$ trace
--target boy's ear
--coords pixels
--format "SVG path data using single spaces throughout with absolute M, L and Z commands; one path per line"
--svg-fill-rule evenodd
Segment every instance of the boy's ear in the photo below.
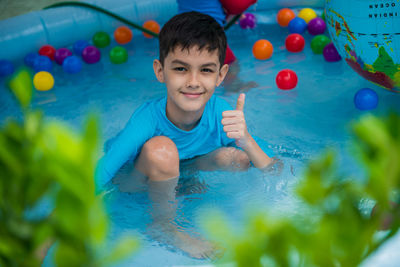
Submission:
M 153 66 L 154 72 L 159 82 L 164 83 L 164 80 L 163 67 L 161 63 L 158 59 L 155 59 L 153 62 Z
M 219 76 L 218 74 L 217 82 L 216 86 L 219 86 L 221 84 L 225 77 L 229 69 L 229 65 L 228 64 L 224 64 L 219 71 Z

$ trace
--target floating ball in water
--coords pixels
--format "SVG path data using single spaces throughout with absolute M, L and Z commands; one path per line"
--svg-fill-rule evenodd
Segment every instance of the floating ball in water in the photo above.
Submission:
M 33 82 L 35 88 L 40 91 L 47 91 L 53 88 L 54 84 L 54 79 L 52 75 L 48 72 L 44 71 L 40 71 L 34 75 Z
M 113 48 L 112 48 L 109 53 L 110 61 L 115 64 L 120 64 L 126 62 L 128 58 L 128 55 L 127 50 L 123 47 L 117 46 Z
M 313 19 L 317 17 L 317 15 L 315 11 L 313 9 L 309 8 L 304 8 L 299 12 L 298 17 L 304 19 L 307 24 Z
M 254 43 L 252 51 L 255 58 L 260 60 L 264 60 L 268 59 L 272 56 L 273 50 L 273 46 L 268 40 L 262 39 L 260 40 L 259 40 Z
M 331 62 L 333 62 L 341 60 L 341 57 L 338 52 L 333 43 L 330 43 L 326 45 L 323 50 L 323 55 L 326 61 Z
M 299 52 L 303 50 L 305 45 L 305 41 L 302 35 L 295 33 L 293 34 L 288 35 L 285 41 L 285 45 L 287 50 L 291 52 Z
M 52 60 L 54 60 L 54 57 L 56 50 L 53 46 L 49 45 L 45 45 L 40 48 L 38 53 L 40 54 L 38 55 L 46 56 L 50 58 Z
M 296 33 L 300 34 L 304 33 L 307 28 L 307 24 L 304 19 L 298 17 L 294 17 L 290 22 L 289 21 L 288 28 L 291 33 Z
M 11 61 L 3 59 L 1 59 L 0 62 L 0 77 L 9 75 L 13 73 L 15 69 L 14 70 L 14 66 Z
M 255 27 L 256 25 L 256 19 L 254 15 L 255 14 L 250 13 L 246 13 L 240 18 L 239 22 L 239 26 L 243 29 L 247 29 L 249 28 L 251 29 Z
M 290 21 L 296 17 L 295 13 L 290 9 L 288 8 L 284 8 L 280 10 L 279 11 L 277 15 L 277 21 L 279 25 L 283 27 L 287 27 Z
M 54 58 L 57 64 L 62 65 L 65 58 L 66 58 L 72 55 L 72 53 L 69 49 L 65 48 L 59 48 L 61 49 L 57 49 L 55 53 Z
M 146 21 L 143 25 L 143 29 L 144 28 L 148 30 L 157 34 L 160 32 L 160 28 L 159 24 L 155 21 L 153 20 L 148 20 L 150 21 Z M 147 38 L 153 38 L 153 36 L 147 33 L 143 32 L 143 35 Z
M 75 54 L 81 56 L 83 49 L 90 45 L 88 41 L 84 40 L 79 40 L 75 42 L 73 46 L 73 50 Z
M 321 18 L 317 17 L 313 19 L 308 23 L 307 29 L 308 27 L 308 32 L 312 35 L 317 35 L 322 34 L 324 33 L 326 28 L 326 24 L 324 20 Z
M 288 69 L 284 69 L 279 72 L 276 77 L 276 83 L 279 89 L 285 90 L 289 90 L 295 88 L 297 84 L 298 80 L 296 73 L 293 71 Z
M 100 31 L 100 32 L 95 33 L 92 39 L 94 45 L 99 48 L 103 48 L 109 45 L 111 41 L 110 38 L 110 36 L 105 32 Z
M 53 64 L 51 60 L 48 56 L 44 56 L 40 55 L 36 57 L 34 63 L 33 62 L 33 67 L 35 72 L 45 71 L 49 72 L 52 70 Z
M 37 53 L 33 52 L 28 54 L 24 57 L 24 61 L 25 65 L 26 65 L 32 68 L 34 67 L 34 65 L 36 58 L 40 55 Z
M 114 32 L 114 38 L 118 44 L 125 44 L 129 43 L 132 39 L 133 35 L 131 29 L 126 26 L 119 26 Z
M 82 52 L 82 57 L 85 62 L 89 64 L 93 64 L 98 62 L 99 61 L 101 57 L 101 53 L 98 48 L 97 48 L 94 46 L 87 46 Z
M 64 60 L 62 65 L 65 72 L 70 73 L 78 73 L 82 68 L 82 62 L 78 56 L 73 55 L 64 59 Z
M 327 44 L 331 43 L 331 41 L 327 36 L 323 35 L 318 35 L 314 37 L 313 38 L 311 42 L 311 48 L 314 54 L 322 54 L 323 52 L 323 50 Z
M 354 97 L 354 103 L 357 109 L 362 110 L 371 110 L 376 108 L 378 104 L 378 97 L 377 93 L 373 90 L 368 88 L 363 88 L 356 92 L 355 96 Z

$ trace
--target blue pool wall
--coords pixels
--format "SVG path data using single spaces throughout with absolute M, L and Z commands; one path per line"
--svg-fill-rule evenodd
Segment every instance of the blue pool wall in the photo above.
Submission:
M 27 53 L 38 51 L 40 47 L 46 44 L 50 44 L 56 48 L 67 47 L 77 40 L 90 40 L 94 33 L 100 30 L 111 33 L 117 27 L 122 25 L 123 23 L 109 16 L 102 14 L 97 11 L 82 7 L 72 6 L 60 7 L 37 11 L 14 17 L 0 21 L 0 59 L 15 60 L 21 60 Z M 116 14 L 140 25 L 147 20 L 155 20 L 162 25 L 171 17 L 177 13 L 177 5 L 176 0 L 94 0 L 90 1 L 82 1 L 108 10 Z M 320 8 L 324 6 L 324 0 L 257 0 L 259 1 L 249 9 L 258 11 L 288 7 L 297 7 L 301 6 L 308 7 Z

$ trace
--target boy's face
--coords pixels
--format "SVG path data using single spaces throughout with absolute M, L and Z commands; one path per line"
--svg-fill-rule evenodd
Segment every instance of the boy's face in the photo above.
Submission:
M 154 60 L 153 67 L 158 80 L 166 84 L 168 96 L 167 105 L 167 114 L 181 116 L 183 116 L 188 113 L 200 114 L 201 115 L 207 102 L 211 97 L 217 85 L 218 87 L 223 80 L 228 70 L 228 65 L 220 66 L 218 54 L 217 50 L 210 52 L 206 49 L 198 50 L 197 45 L 191 48 L 182 50 L 179 46 L 175 50 L 169 53 L 165 58 L 163 67 L 159 60 Z

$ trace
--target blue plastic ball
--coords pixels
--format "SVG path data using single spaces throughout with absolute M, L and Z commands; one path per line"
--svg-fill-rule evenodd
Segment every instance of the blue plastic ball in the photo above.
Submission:
M 24 63 L 29 67 L 33 68 L 34 67 L 34 63 L 36 59 L 39 55 L 40 54 L 36 53 L 32 52 L 32 53 L 27 54 L 24 59 Z
M 297 17 L 296 17 L 290 21 L 288 25 L 288 28 L 291 33 L 296 33 L 300 34 L 304 33 L 307 28 L 307 24 L 305 20 L 301 18 Z
M 65 72 L 70 73 L 78 73 L 82 68 L 82 61 L 76 56 L 73 55 L 68 57 L 64 60 L 62 65 Z
M 0 61 L 0 77 L 9 75 L 13 73 L 15 69 L 14 70 L 14 65 L 10 61 L 2 59 Z
M 73 50 L 75 54 L 81 56 L 82 54 L 83 49 L 90 45 L 88 41 L 84 40 L 79 40 L 75 42 L 73 46 Z
M 356 92 L 355 96 L 354 97 L 354 103 L 357 109 L 362 110 L 371 110 L 376 108 L 378 104 L 378 100 L 379 100 L 377 93 L 373 90 L 368 88 L 363 88 Z
M 35 60 L 33 65 L 34 69 L 35 72 L 44 71 L 50 72 L 52 69 L 53 64 L 50 58 L 46 56 L 43 56 L 39 55 Z

